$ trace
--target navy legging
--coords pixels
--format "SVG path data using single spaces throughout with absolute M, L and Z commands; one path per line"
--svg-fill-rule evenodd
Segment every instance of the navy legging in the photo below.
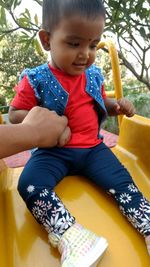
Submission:
M 119 161 L 109 148 L 103 143 L 91 148 L 62 148 L 40 149 L 36 150 L 26 165 L 21 175 L 18 186 L 19 193 L 25 201 L 28 208 L 39 223 L 42 224 L 49 233 L 53 233 L 61 235 L 75 222 L 75 218 L 68 211 L 54 191 L 55 186 L 68 174 L 80 174 L 85 176 L 114 197 L 121 211 L 141 234 L 145 236 L 150 235 L 150 203 L 146 200 L 133 181 L 129 173 Z

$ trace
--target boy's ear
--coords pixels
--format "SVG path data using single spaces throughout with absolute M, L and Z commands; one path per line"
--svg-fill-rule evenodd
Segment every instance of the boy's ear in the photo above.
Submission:
M 50 50 L 50 34 L 46 31 L 43 29 L 42 28 L 39 32 L 39 37 L 42 45 L 45 50 L 48 51 Z

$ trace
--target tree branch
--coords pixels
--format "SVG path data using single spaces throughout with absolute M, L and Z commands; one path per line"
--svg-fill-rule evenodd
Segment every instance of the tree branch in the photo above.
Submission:
M 143 51 L 142 47 L 141 46 L 137 41 L 136 39 L 130 31 L 130 35 L 131 37 L 139 48 L 139 49 Z
M 20 27 L 16 27 L 18 28 L 14 28 L 9 30 L 1 30 L 0 35 L 1 33 L 4 34 L 8 34 L 18 30 L 19 28 L 20 30 Z
M 141 73 L 141 77 L 143 77 L 144 76 L 145 64 L 144 65 L 145 59 L 145 55 L 146 53 L 144 48 L 143 53 L 143 58 L 142 62 L 141 66 L 142 64 Z
M 38 0 L 33 0 L 41 6 L 42 5 L 42 1 Z
M 126 67 L 133 73 L 136 78 L 147 86 L 150 91 L 150 82 L 145 78 L 138 74 L 134 68 L 131 63 L 128 62 L 128 61 L 123 55 L 120 51 L 118 51 L 118 55 L 119 57 L 123 62 Z
M 13 13 L 10 9 L 9 12 L 17 26 L 21 29 L 23 29 L 29 31 L 36 31 L 37 33 L 38 29 L 27 27 L 21 26 L 18 22 Z M 34 24 L 33 24 L 34 26 L 36 25 Z M 30 22 L 30 24 L 31 24 L 31 23 Z
M 123 37 L 121 37 L 123 41 L 127 43 L 130 47 L 132 47 L 138 56 L 138 57 L 136 56 L 134 57 L 138 60 L 140 59 L 142 62 L 142 58 L 136 48 L 132 45 L 131 45 L 129 41 L 127 41 L 127 39 Z M 120 46 L 120 51 L 121 49 L 121 44 Z M 120 42 L 119 38 L 118 41 L 119 42 Z M 139 59 L 137 58 L 139 57 Z M 142 51 L 143 51 L 143 50 L 142 49 Z

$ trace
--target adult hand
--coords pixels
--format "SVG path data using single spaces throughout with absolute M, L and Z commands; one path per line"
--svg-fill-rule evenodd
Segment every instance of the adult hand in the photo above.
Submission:
M 55 111 L 49 111 L 48 109 L 39 107 L 38 106 L 33 108 L 32 108 L 25 118 L 22 123 L 23 124 L 28 127 L 29 127 L 28 134 L 31 135 L 31 139 L 33 139 L 33 146 L 42 147 L 52 147 L 57 145 L 58 144 L 60 146 L 64 146 L 67 141 L 68 143 L 68 141 L 70 137 L 70 130 L 67 126 L 68 122 L 67 118 L 64 116 L 58 116 Z

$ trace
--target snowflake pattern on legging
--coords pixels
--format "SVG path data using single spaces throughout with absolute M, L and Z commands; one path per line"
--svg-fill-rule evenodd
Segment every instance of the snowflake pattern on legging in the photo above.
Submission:
M 120 210 L 124 216 L 128 217 L 127 218 L 131 223 L 141 234 L 145 236 L 150 235 L 150 205 L 149 203 L 143 195 L 140 200 L 140 201 L 137 206 L 135 206 L 135 202 L 132 202 L 134 195 L 135 194 L 139 192 L 138 188 L 132 183 L 128 185 L 127 188 L 126 192 L 120 194 L 116 193 L 115 189 L 110 189 L 109 192 L 110 194 L 114 196 L 114 197 L 117 201 L 119 205 Z
M 34 196 L 32 196 L 32 201 L 28 201 L 31 203 L 28 203 L 28 207 L 35 218 L 38 222 L 44 226 L 45 230 L 49 233 L 53 233 L 58 235 L 62 235 L 68 228 L 74 224 L 75 220 L 75 218 L 71 216 L 69 212 L 65 207 L 59 198 L 54 191 L 49 191 L 49 190 L 45 188 L 40 191 L 32 185 L 27 186 L 27 191 L 29 194 L 34 192 Z M 33 200 L 34 197 L 34 202 Z

